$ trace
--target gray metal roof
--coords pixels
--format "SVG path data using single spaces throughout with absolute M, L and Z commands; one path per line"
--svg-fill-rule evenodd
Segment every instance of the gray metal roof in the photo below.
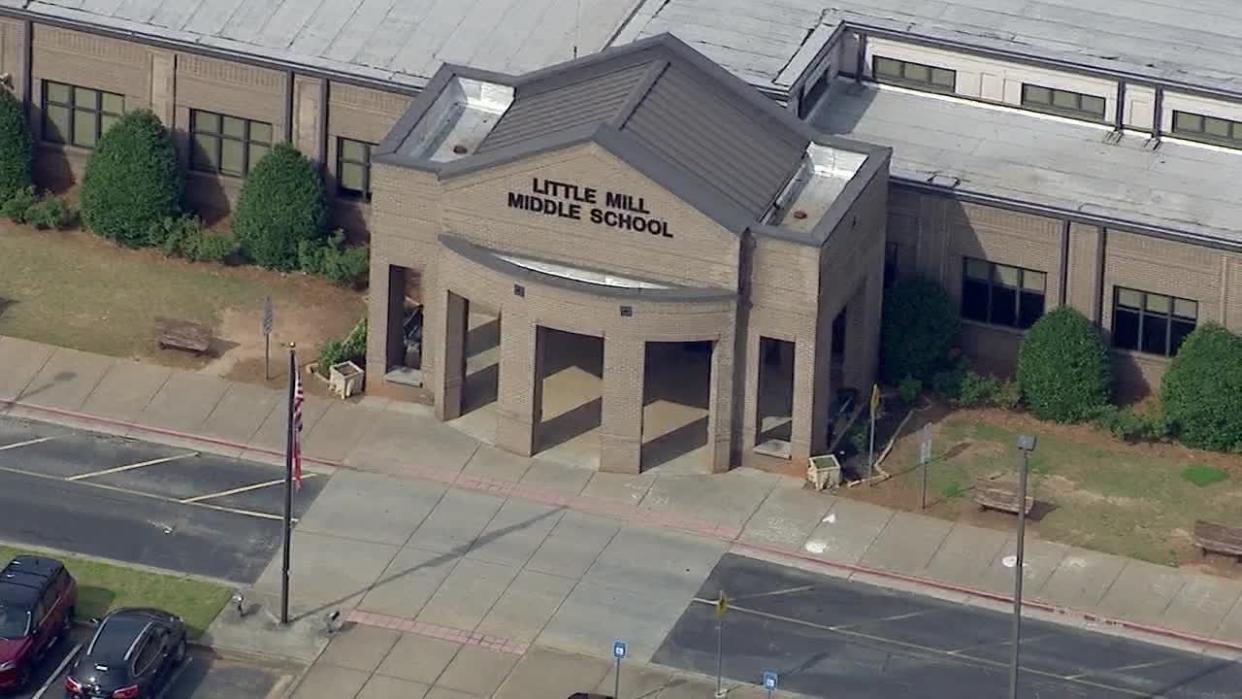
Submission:
M 0 7 L 23 10 L 38 15 L 183 42 L 251 56 L 421 87 L 443 63 L 456 63 L 516 74 L 575 57 L 595 52 L 604 47 L 640 0 L 0 0 Z
M 1127 134 L 1116 144 L 1107 142 L 1108 129 L 1028 113 L 896 90 L 857 86 L 838 80 L 811 119 L 816 126 L 827 131 L 893 147 L 891 178 L 951 186 L 957 189 L 1167 229 L 1181 234 L 1236 245 L 1242 244 L 1242 198 L 1238 198 L 1237 182 L 1242 181 L 1242 159 L 1239 154 L 1166 139 L 1155 152 L 1145 147 L 1146 135 Z
M 646 0 L 617 38 L 622 42 L 670 31 L 722 65 L 756 85 L 788 88 L 834 29 L 844 21 L 984 47 L 1066 60 L 1097 68 L 1129 71 L 1154 79 L 1181 81 L 1207 88 L 1242 90 L 1242 2 L 1230 0 L 835 0 Z

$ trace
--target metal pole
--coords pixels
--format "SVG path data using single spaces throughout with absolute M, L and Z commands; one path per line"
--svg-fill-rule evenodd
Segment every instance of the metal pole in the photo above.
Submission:
M 283 543 L 281 605 L 281 625 L 288 624 L 289 590 L 291 542 L 291 520 L 293 477 L 293 420 L 294 388 L 296 380 L 296 367 L 295 350 L 291 344 L 289 351 L 288 399 L 287 414 L 285 494 L 283 520 Z
M 928 482 L 928 459 L 922 459 L 922 476 L 921 499 L 921 509 L 925 510 L 926 506 Z
M 716 690 L 715 696 L 720 697 L 725 696 L 722 690 L 722 668 L 723 646 L 723 633 L 724 615 L 720 614 L 718 621 L 717 667 Z
M 1018 699 L 1018 683 L 1021 628 L 1021 615 L 1024 554 L 1024 543 L 1027 479 L 1027 468 L 1028 452 L 1021 448 L 1021 456 L 1018 491 L 1018 515 L 1013 610 L 1012 641 L 1012 655 L 1010 673 L 1010 699 Z
M 869 445 L 868 466 L 867 475 L 869 483 L 873 473 L 874 463 L 875 429 L 876 410 L 874 408 L 874 402 L 872 402 L 872 408 L 870 411 L 870 428 Z
M 270 380 L 270 372 L 269 368 L 270 364 L 270 334 L 265 332 L 265 381 Z
M 614 690 L 613 699 L 620 699 L 619 686 L 619 679 L 621 664 L 621 659 L 618 655 L 615 660 L 616 664 L 616 668 L 614 682 Z

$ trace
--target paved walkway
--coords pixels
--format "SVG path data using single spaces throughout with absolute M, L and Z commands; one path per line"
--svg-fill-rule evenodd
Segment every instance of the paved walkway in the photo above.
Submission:
M 977 604 L 1002 605 L 1011 587 L 1013 539 L 1007 532 L 964 525 L 803 490 L 797 481 L 747 469 L 711 476 L 610 474 L 502 452 L 434 419 L 427 407 L 372 399 L 344 403 L 310 397 L 306 407 L 304 443 L 313 465 L 343 466 L 298 526 L 294 581 L 301 624 L 313 625 L 327 609 L 357 610 L 356 623 L 496 651 L 555 649 L 596 657 L 608 655 L 613 637 L 627 637 L 634 661 L 645 662 L 718 557 L 726 550 L 812 567 L 816 570 Z M 279 459 L 284 427 L 283 392 L 194 373 L 0 337 L 0 395 L 9 413 L 263 460 Z M 1031 613 L 1212 651 L 1242 651 L 1242 582 L 1169 568 L 1034 539 L 1028 542 L 1025 590 Z M 316 643 L 266 650 L 314 658 Z M 254 594 L 270 594 L 279 580 L 269 568 Z

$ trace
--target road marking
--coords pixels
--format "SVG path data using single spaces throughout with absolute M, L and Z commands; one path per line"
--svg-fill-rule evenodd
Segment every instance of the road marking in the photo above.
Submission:
M 293 676 L 283 673 L 273 685 L 265 697 L 265 699 L 276 699 L 285 695 L 285 689 L 293 682 Z
M 31 699 L 40 699 L 56 681 L 64 670 L 67 665 L 72 661 L 80 649 L 82 644 L 80 643 L 72 648 L 57 667 L 56 669 L 48 679 L 32 697 Z
M 282 515 L 222 506 L 201 502 L 195 502 L 185 503 L 178 499 L 151 493 L 89 481 L 76 481 L 74 484 L 176 504 L 197 507 L 275 521 L 283 521 Z M 0 472 L 54 481 L 62 484 L 66 482 L 64 478 L 41 473 L 0 466 Z M 298 518 L 294 517 L 291 522 L 299 522 Z
M 731 611 L 829 632 L 902 647 L 932 656 L 943 656 L 970 662 L 983 666 L 998 668 L 1009 668 L 1009 663 L 971 656 L 919 644 L 887 638 L 842 627 L 836 627 L 741 607 L 731 606 Z M 1152 693 L 1081 679 L 1077 676 L 1067 676 L 1023 666 L 1022 672 L 1060 681 L 1112 691 L 1139 697 L 1150 697 Z M 717 601 L 694 597 L 691 602 L 707 605 L 715 605 Z
M 163 699 L 176 684 L 176 682 L 193 661 L 193 658 L 187 654 L 184 660 L 167 680 L 157 695 L 155 699 Z
M 135 469 L 174 461 L 192 457 L 199 456 L 200 452 L 190 452 L 188 453 L 140 462 L 97 471 L 80 474 L 64 478 L 68 481 L 76 481 L 99 476 L 122 472 Z
M 733 601 L 745 600 L 789 594 L 801 592 L 809 591 L 814 589 L 814 585 L 805 585 L 802 586 L 779 590 L 743 596 L 733 598 Z
M 184 503 L 196 503 L 205 500 L 214 499 L 247 492 L 286 483 L 284 478 L 269 481 L 218 492 L 186 498 L 178 501 Z M 315 473 L 304 473 L 303 480 L 315 477 Z
M 43 437 L 0 446 L 0 451 L 4 451 L 24 447 L 49 441 L 56 438 L 54 437 Z

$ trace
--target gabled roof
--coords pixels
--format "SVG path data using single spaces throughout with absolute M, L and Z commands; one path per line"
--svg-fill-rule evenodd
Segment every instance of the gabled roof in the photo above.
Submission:
M 739 79 L 714 64 L 672 35 L 665 34 L 512 79 L 447 65 L 426 92 L 435 94 L 457 76 L 504 82 L 513 89 L 512 101 L 471 154 L 447 162 L 431 163 L 403 151 L 403 142 L 436 99 L 436 94 L 421 95 L 377 152 L 377 159 L 438 171 L 443 178 L 591 140 L 736 232 L 762 217 L 798 170 L 813 133 L 810 128 Z

